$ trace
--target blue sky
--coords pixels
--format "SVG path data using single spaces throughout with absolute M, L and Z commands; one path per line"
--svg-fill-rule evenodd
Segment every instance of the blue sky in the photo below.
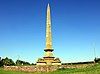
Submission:
M 14 61 L 18 59 L 27 61 L 31 63 L 35 63 L 36 62 L 38 58 L 40 58 L 44 56 L 45 41 L 45 37 L 46 17 L 46 8 L 48 3 L 50 3 L 51 10 L 52 24 L 53 44 L 54 52 L 54 56 L 60 58 L 62 62 L 66 62 L 89 61 L 94 59 L 94 48 L 95 46 L 96 56 L 96 57 L 100 57 L 100 0 L 0 0 L 0 56 L 4 58 L 6 56 L 14 60 Z

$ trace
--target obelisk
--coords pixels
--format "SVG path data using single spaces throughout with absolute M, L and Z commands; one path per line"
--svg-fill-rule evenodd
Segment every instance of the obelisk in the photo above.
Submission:
M 55 58 L 53 55 L 52 41 L 52 37 L 51 26 L 51 18 L 50 11 L 50 7 L 49 3 L 47 7 L 47 11 L 46 24 L 46 46 L 44 50 L 45 52 L 45 56 L 43 58 L 39 58 L 36 64 L 37 65 L 61 65 L 61 60 L 60 62 L 59 58 Z
M 51 27 L 51 21 L 50 8 L 49 4 L 48 3 L 47 11 L 46 24 L 46 47 L 44 51 L 45 51 L 45 57 L 53 57 L 53 55 L 52 50 L 53 52 L 52 44 L 52 40 Z

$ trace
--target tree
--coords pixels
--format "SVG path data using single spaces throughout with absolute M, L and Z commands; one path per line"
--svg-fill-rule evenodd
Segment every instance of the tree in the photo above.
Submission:
M 0 60 L 0 67 L 3 66 L 2 60 Z
M 3 65 L 8 66 L 15 65 L 15 64 L 11 58 L 10 60 L 7 56 L 6 58 L 1 60 Z
M 100 63 L 100 58 L 96 58 L 93 60 L 97 63 Z
M 27 62 L 21 60 L 17 60 L 16 63 L 16 65 L 31 65 L 29 64 L 31 63 Z

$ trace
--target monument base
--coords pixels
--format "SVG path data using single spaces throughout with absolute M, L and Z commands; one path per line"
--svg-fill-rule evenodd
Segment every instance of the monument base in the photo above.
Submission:
M 36 64 L 37 65 L 61 65 L 61 60 L 60 62 L 59 58 L 51 57 L 42 57 L 44 58 L 39 58 Z

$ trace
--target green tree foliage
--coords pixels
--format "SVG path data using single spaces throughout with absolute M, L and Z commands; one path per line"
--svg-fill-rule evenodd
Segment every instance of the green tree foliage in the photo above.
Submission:
M 0 67 L 6 65 L 4 66 L 8 66 L 21 65 L 32 65 L 28 62 L 23 61 L 21 60 L 17 60 L 15 64 L 13 60 L 8 58 L 7 56 L 6 58 L 2 59 L 0 59 Z
M 1 60 L 0 61 L 0 67 L 4 65 L 3 64 Z
M 93 60 L 97 63 L 100 63 L 100 58 L 96 58 Z
M 8 66 L 15 65 L 15 64 L 11 58 L 10 60 L 7 56 L 6 58 L 1 60 L 2 64 L 6 66 Z
M 4 65 L 7 66 L 15 65 L 15 64 L 12 59 L 10 59 L 7 57 L 3 59 L 0 59 L 0 67 Z
M 17 60 L 16 63 L 16 65 L 31 65 L 29 64 L 31 63 L 27 62 L 21 60 Z

